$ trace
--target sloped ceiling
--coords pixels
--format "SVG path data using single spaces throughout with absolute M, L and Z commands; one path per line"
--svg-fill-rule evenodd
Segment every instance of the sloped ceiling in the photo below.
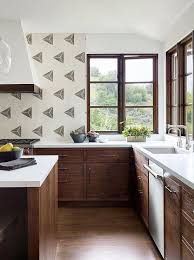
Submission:
M 138 33 L 159 40 L 163 41 L 169 30 L 180 16 L 184 14 L 194 1 L 192 0 L 135 0 L 83 0 L 60 0 L 56 1 L 50 0 L 45 0 L 33 1 L 21 0 L 15 1 L 11 0 L 7 0 L 1 3 L 0 14 L 0 18 L 11 19 L 21 19 L 26 32 L 61 32 L 94 33 Z

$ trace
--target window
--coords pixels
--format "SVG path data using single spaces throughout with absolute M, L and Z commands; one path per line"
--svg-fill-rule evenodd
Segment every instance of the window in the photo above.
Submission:
M 194 133 L 193 130 L 193 72 L 193 45 L 192 43 L 193 33 L 192 33 L 180 42 L 173 48 L 167 52 L 167 123 L 174 124 L 182 124 L 187 125 L 189 133 L 192 137 Z
M 170 95 L 167 95 L 168 102 L 167 113 L 169 117 L 169 122 L 171 122 L 171 124 L 178 124 L 179 122 L 179 103 L 178 96 L 179 98 L 178 79 L 178 65 L 177 54 L 176 50 L 173 50 L 171 54 L 169 56 L 169 67 L 170 73 L 169 77 L 168 84 L 170 91 Z
M 125 107 L 126 123 L 128 124 L 135 125 L 146 126 L 153 130 L 153 71 L 153 58 L 135 58 L 131 57 L 125 59 Z
M 184 82 L 185 92 L 184 109 L 183 107 L 185 115 L 184 116 L 185 120 L 185 124 L 186 124 L 188 128 L 189 134 L 192 134 L 192 122 L 193 114 L 192 110 L 193 104 L 193 57 L 192 42 L 190 42 L 184 46 L 184 56 L 185 60 L 184 65 Z
M 88 115 L 88 131 L 91 130 L 102 132 L 117 132 L 121 133 L 123 125 L 120 123 L 126 120 L 127 124 L 149 127 L 153 132 L 157 132 L 158 125 L 157 106 L 157 55 L 88 55 Z

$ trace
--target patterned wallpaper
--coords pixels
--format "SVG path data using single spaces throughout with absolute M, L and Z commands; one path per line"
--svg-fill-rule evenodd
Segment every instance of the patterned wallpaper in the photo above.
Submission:
M 26 94 L 0 94 L 0 138 L 40 138 L 43 140 L 67 141 L 72 139 L 69 135 L 71 130 L 81 129 L 81 131 L 85 129 L 86 119 L 86 103 L 85 98 L 86 90 L 86 70 L 85 57 L 86 39 L 85 34 L 52 34 L 37 33 L 26 35 L 26 41 L 29 48 L 29 55 L 33 61 L 40 85 L 41 91 L 40 95 Z

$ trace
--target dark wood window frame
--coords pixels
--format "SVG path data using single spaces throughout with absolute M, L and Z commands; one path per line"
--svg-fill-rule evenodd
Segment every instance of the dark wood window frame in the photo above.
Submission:
M 88 54 L 87 57 L 87 131 L 90 131 L 90 107 L 99 108 L 114 107 L 118 108 L 118 131 L 100 131 L 100 133 L 107 134 L 111 134 L 109 133 L 116 134 L 121 133 L 123 129 L 123 125 L 121 124 L 125 119 L 125 108 L 153 108 L 153 133 L 158 134 L 158 54 Z M 129 82 L 125 82 L 125 60 L 130 59 L 143 59 L 152 58 L 153 60 L 153 81 L 150 83 L 153 83 L 153 106 L 125 106 L 125 84 Z M 90 106 L 90 83 L 96 83 L 96 81 L 90 81 L 90 58 L 118 58 L 118 66 L 117 71 L 118 69 L 117 81 L 111 81 L 111 83 L 118 83 L 118 106 Z M 147 82 L 133 82 L 136 83 L 149 83 Z M 106 81 L 101 82 L 99 80 L 98 83 L 106 83 Z
M 178 115 L 177 119 L 177 123 L 185 125 L 186 123 L 185 109 L 188 105 L 186 102 L 186 88 L 185 79 L 188 75 L 185 71 L 185 49 L 188 44 L 192 42 L 192 47 L 194 51 L 194 31 L 191 33 L 173 47 L 168 51 L 166 53 L 166 121 L 167 125 L 172 123 L 172 90 L 172 67 L 171 58 L 174 53 L 177 53 L 178 71 L 177 79 L 178 97 L 178 106 L 177 104 L 178 110 L 177 115 Z M 192 121 L 194 122 L 194 108 L 194 104 L 192 104 L 192 112 L 193 110 Z M 194 54 L 193 56 L 193 84 L 194 82 Z M 194 123 L 193 124 L 192 138 L 194 139 Z M 193 88 L 193 98 L 194 96 L 194 86 Z M 184 136 L 184 131 L 183 134 Z

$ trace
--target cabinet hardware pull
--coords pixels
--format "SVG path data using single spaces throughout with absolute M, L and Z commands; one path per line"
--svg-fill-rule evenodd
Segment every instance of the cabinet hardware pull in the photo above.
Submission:
M 61 167 L 61 168 L 58 169 L 60 170 L 69 170 L 69 168 L 65 168 Z
M 161 180 L 162 176 L 159 175 L 153 171 L 150 167 L 145 164 L 143 164 L 143 167 L 156 178 L 160 178 Z
M 165 189 L 169 191 L 171 193 L 176 193 L 176 192 L 171 190 L 169 187 L 165 186 Z
M 91 172 L 91 168 L 88 168 L 88 184 L 92 183 L 91 182 L 91 178 L 90 174 Z

